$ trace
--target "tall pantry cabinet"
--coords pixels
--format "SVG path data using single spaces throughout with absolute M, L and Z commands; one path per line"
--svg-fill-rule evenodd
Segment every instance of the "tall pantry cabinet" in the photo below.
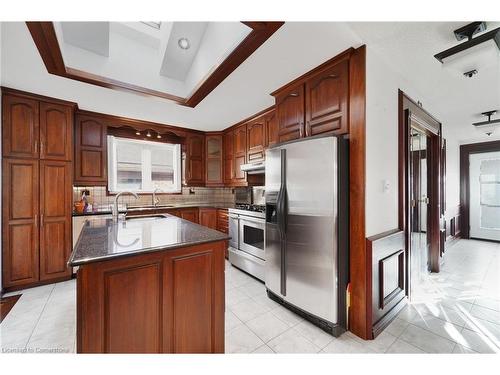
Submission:
M 66 264 L 71 251 L 72 172 L 73 149 L 72 145 L 74 104 L 27 94 L 13 90 L 2 89 L 2 265 L 3 289 L 10 290 L 71 277 L 71 271 Z

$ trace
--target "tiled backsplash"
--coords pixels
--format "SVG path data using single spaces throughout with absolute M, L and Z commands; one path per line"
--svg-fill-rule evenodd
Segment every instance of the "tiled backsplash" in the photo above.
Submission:
M 191 188 L 182 188 L 182 194 L 157 194 L 161 204 L 180 204 L 203 203 L 234 203 L 234 194 L 232 188 L 215 188 L 193 187 Z M 106 195 L 106 187 L 102 186 L 83 187 L 73 187 L 73 202 L 81 200 L 82 190 L 89 190 L 90 194 L 88 198 L 89 203 L 93 205 L 103 206 L 112 204 L 114 200 L 114 195 Z M 123 204 L 142 205 L 147 205 L 152 203 L 152 194 L 140 195 L 137 201 L 132 195 L 124 195 L 119 198 L 119 203 Z M 190 190 L 194 191 L 194 195 L 189 193 Z

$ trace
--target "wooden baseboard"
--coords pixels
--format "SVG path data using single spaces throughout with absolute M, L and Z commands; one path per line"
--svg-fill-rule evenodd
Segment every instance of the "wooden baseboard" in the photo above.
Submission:
M 396 318 L 398 314 L 408 303 L 408 299 L 404 298 L 396 305 L 376 323 L 373 326 L 372 330 L 373 338 L 376 338 L 392 321 Z

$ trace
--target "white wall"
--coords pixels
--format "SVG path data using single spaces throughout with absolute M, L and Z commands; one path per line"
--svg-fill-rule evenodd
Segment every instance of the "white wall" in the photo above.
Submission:
M 366 237 L 394 229 L 398 227 L 398 92 L 399 88 L 414 100 L 426 101 L 402 75 L 398 73 L 397 67 L 392 66 L 367 44 L 366 76 L 367 81 L 366 130 Z M 433 115 L 438 116 L 432 108 L 426 107 Z M 388 183 L 388 190 L 384 190 L 384 183 Z

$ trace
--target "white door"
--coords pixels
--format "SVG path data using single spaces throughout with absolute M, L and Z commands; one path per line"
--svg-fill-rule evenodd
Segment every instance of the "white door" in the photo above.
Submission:
M 500 152 L 490 152 L 488 153 L 471 154 L 469 158 L 470 172 L 470 194 L 469 198 L 470 210 L 470 237 L 474 238 L 500 241 Z

